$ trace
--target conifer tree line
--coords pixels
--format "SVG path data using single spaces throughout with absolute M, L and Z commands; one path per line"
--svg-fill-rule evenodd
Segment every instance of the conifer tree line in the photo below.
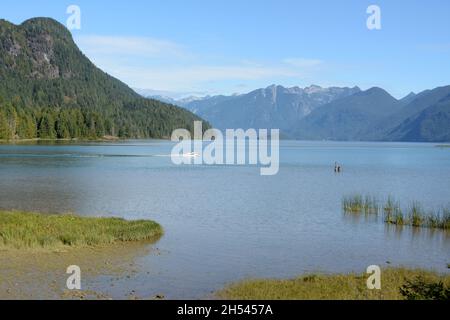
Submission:
M 71 139 L 80 138 L 93 139 L 108 136 L 115 136 L 121 138 L 168 138 L 173 130 L 182 127 L 192 131 L 194 119 L 191 114 L 182 112 L 177 107 L 164 105 L 162 108 L 158 107 L 159 101 L 143 100 L 147 104 L 154 104 L 145 108 L 140 107 L 133 110 L 131 105 L 128 109 L 118 108 L 110 108 L 104 112 L 87 108 L 76 107 L 29 107 L 9 101 L 5 101 L 0 96 L 0 140 L 25 139 Z

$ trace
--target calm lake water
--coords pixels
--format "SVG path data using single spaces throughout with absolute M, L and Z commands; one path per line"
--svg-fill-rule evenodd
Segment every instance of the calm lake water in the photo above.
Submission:
M 173 143 L 153 140 L 112 143 L 96 143 L 53 145 L 0 145 L 0 208 L 48 212 L 75 212 L 82 215 L 119 216 L 129 219 L 154 219 L 165 227 L 165 236 L 156 245 L 160 253 L 137 257 L 137 272 L 111 289 L 107 277 L 97 277 L 84 286 L 90 289 L 107 291 L 114 297 L 122 298 L 133 288 L 138 296 L 148 297 L 163 293 L 167 298 L 204 298 L 227 283 L 250 277 L 290 277 L 309 272 L 362 272 L 372 264 L 417 267 L 448 272 L 447 265 L 450 261 L 450 232 L 388 227 L 380 219 L 344 215 L 341 210 L 342 196 L 358 193 L 374 195 L 381 199 L 393 194 L 406 207 L 411 201 L 419 201 L 427 208 L 450 206 L 450 148 L 438 148 L 432 144 L 380 143 L 281 142 L 280 150 L 280 172 L 274 176 L 260 176 L 258 167 L 250 166 L 174 166 L 169 156 Z M 333 171 L 335 160 L 343 165 L 344 172 L 337 176 Z

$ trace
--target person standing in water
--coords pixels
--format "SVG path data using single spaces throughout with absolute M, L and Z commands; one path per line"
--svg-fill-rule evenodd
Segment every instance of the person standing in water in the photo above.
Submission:
M 334 169 L 335 173 L 340 173 L 341 171 L 341 167 L 336 161 L 335 163 L 335 168 Z

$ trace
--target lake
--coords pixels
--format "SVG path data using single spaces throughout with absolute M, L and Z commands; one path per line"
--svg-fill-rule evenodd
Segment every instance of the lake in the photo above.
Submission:
M 0 145 L 0 208 L 57 213 L 74 212 L 81 215 L 118 216 L 130 219 L 152 219 L 163 225 L 166 234 L 154 246 L 159 251 L 136 257 L 136 271 L 128 278 L 120 281 L 111 289 L 107 276 L 97 276 L 84 285 L 89 289 L 106 291 L 114 297 L 123 298 L 132 288 L 138 296 L 147 297 L 162 293 L 167 298 L 206 298 L 229 282 L 258 277 L 294 277 L 303 273 L 322 272 L 364 272 L 368 265 L 420 267 L 445 272 L 450 261 L 450 232 L 385 225 L 381 218 L 343 214 L 341 207 L 342 197 L 356 193 L 369 194 L 384 200 L 390 194 L 406 206 L 413 201 L 419 201 L 428 209 L 450 206 L 450 148 L 439 148 L 432 144 L 408 143 L 363 143 L 282 141 L 280 147 L 280 170 L 276 176 L 261 176 L 257 166 L 241 166 L 173 165 L 169 157 L 173 144 L 167 141 L 149 140 L 106 143 Z M 343 171 L 340 175 L 333 172 L 335 160 L 342 164 Z

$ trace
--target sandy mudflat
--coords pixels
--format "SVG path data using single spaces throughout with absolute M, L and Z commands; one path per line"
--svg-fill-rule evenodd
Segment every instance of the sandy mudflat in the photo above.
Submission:
M 128 243 L 102 247 L 73 249 L 66 251 L 51 252 L 40 250 L 27 251 L 9 250 L 0 251 L 0 299 L 110 299 L 110 293 L 91 289 L 97 276 L 107 276 L 110 288 L 114 288 L 114 282 L 122 280 L 136 272 L 135 258 L 148 254 L 153 250 L 150 243 Z M 81 269 L 81 275 L 82 291 L 67 290 L 66 282 L 70 274 L 66 274 L 67 267 L 71 265 L 78 265 Z M 134 298 L 131 292 L 122 299 Z

